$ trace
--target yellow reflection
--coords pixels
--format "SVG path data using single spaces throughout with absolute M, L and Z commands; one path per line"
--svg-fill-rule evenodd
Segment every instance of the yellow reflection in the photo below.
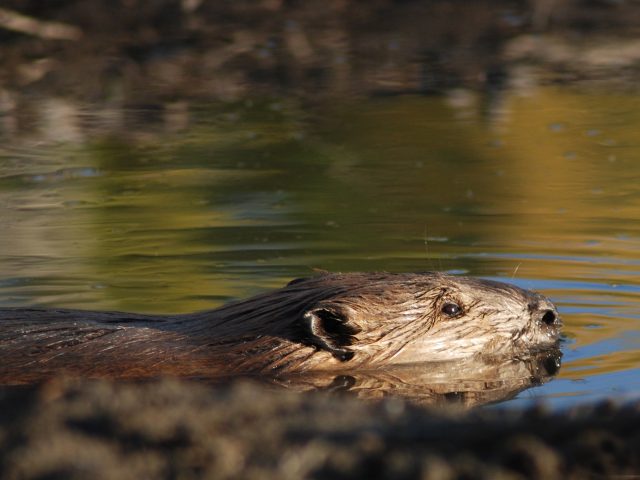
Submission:
M 587 376 L 597 375 L 610 373 L 627 370 L 637 369 L 640 364 L 640 351 L 628 351 L 623 350 L 609 353 L 605 355 L 595 356 L 574 361 L 563 364 L 559 377 L 574 380 L 579 380 Z

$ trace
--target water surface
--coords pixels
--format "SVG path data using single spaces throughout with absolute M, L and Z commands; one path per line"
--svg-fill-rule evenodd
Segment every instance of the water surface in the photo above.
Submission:
M 39 103 L 29 129 L 4 135 L 0 159 L 0 305 L 64 307 L 171 313 L 206 309 L 282 285 L 294 277 L 312 275 L 315 269 L 334 271 L 412 271 L 439 270 L 506 281 L 545 293 L 559 306 L 565 325 L 563 366 L 556 380 L 519 394 L 508 406 L 543 400 L 559 407 L 610 396 L 628 398 L 640 393 L 640 141 L 640 97 L 632 93 L 609 93 L 605 90 L 539 86 L 487 95 L 461 89 L 436 96 L 391 96 L 312 106 L 291 99 L 259 98 L 233 103 L 215 103 L 161 111 L 141 109 L 112 113 L 58 99 Z

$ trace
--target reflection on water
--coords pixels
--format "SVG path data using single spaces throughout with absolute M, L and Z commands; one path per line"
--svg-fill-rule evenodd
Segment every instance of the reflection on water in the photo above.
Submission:
M 561 355 L 559 350 L 552 349 L 525 357 L 513 358 L 475 358 L 454 362 L 430 363 L 391 367 L 382 371 L 352 372 L 348 374 L 337 375 L 326 372 L 318 372 L 277 379 L 276 383 L 288 389 L 300 391 L 315 390 L 348 393 L 364 399 L 380 399 L 390 396 L 399 396 L 412 402 L 427 405 L 438 405 L 455 404 L 460 406 L 469 407 L 504 401 L 529 388 L 541 385 L 557 374 L 560 367 Z
M 305 108 L 291 100 L 268 99 L 169 109 L 161 121 L 147 122 L 154 112 L 92 112 L 71 103 L 44 103 L 32 129 L 12 136 L 0 149 L 0 306 L 41 305 L 167 313 L 199 310 L 283 284 L 316 268 L 337 271 L 367 270 L 412 271 L 439 269 L 511 281 L 551 296 L 562 312 L 566 335 L 564 365 L 557 380 L 518 396 L 518 402 L 541 397 L 560 404 L 607 394 L 633 394 L 640 390 L 639 283 L 640 148 L 636 133 L 640 127 L 640 96 L 554 87 L 513 88 L 490 97 L 460 89 L 441 96 L 404 96 L 355 101 L 345 105 Z M 117 114 L 128 118 L 126 130 L 103 129 Z M 370 384 L 356 379 L 356 387 Z

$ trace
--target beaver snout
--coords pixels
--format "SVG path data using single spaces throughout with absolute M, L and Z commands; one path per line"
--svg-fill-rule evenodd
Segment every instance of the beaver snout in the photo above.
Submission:
M 546 310 L 540 319 L 540 321 L 544 324 L 548 326 L 556 325 L 560 323 L 559 319 L 554 311 L 550 310 Z
M 531 313 L 533 319 L 542 326 L 558 328 L 562 326 L 562 323 L 557 312 L 552 304 L 545 299 L 541 302 L 532 302 L 528 304 L 528 308 Z
M 535 326 L 542 335 L 552 341 L 556 341 L 560 336 L 560 330 L 562 323 L 557 311 L 553 305 L 545 298 L 543 298 L 538 301 L 529 303 L 528 308 Z

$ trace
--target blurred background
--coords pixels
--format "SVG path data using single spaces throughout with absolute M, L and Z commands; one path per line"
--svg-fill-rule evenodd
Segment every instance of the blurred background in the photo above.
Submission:
M 428 1 L 397 0 L 351 1 L 51 0 L 6 0 L 0 10 L 0 306 L 37 305 L 168 313 L 200 310 L 275 287 L 319 269 L 334 271 L 410 271 L 441 270 L 508 281 L 543 292 L 558 304 L 565 322 L 564 366 L 557 381 L 522 394 L 513 403 L 544 398 L 559 405 L 607 395 L 632 396 L 640 393 L 640 91 L 640 2 L 630 0 Z

